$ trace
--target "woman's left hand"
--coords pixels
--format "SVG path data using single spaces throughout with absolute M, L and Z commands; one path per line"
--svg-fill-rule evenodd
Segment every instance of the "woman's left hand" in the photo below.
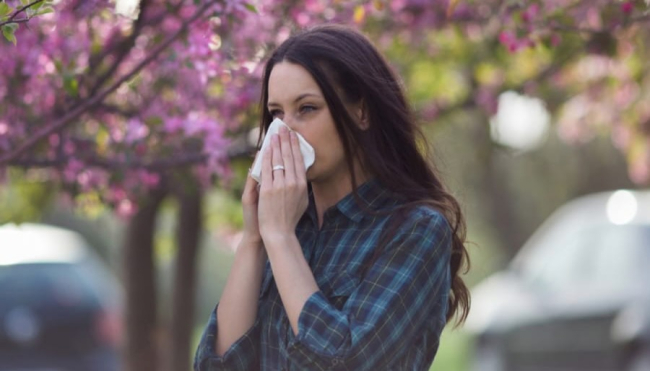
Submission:
M 306 172 L 297 135 L 283 127 L 279 130 L 279 135 L 274 135 L 271 139 L 271 145 L 264 155 L 261 176 L 261 183 L 259 196 L 258 215 L 261 236 L 264 241 L 275 237 L 295 235 L 295 228 L 299 220 L 307 208 L 308 202 Z

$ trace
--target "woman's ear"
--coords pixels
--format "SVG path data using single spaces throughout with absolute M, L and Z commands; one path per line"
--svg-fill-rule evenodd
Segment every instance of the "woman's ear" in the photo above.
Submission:
M 355 110 L 355 114 L 357 121 L 358 126 L 363 130 L 367 130 L 369 127 L 369 117 L 366 107 L 365 102 L 362 98 L 356 105 Z

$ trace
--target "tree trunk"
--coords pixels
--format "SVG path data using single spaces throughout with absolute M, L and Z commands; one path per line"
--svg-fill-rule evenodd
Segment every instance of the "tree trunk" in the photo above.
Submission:
M 138 211 L 130 220 L 127 229 L 124 250 L 124 265 L 126 293 L 126 342 L 124 371 L 154 371 L 158 369 L 157 358 L 157 338 L 156 334 L 157 326 L 156 295 L 155 269 L 153 256 L 155 227 L 156 217 L 161 203 L 165 196 L 165 192 L 161 190 L 153 190 L 148 199 L 142 202 Z
M 178 249 L 175 269 L 173 298 L 172 305 L 170 353 L 171 357 L 171 371 L 188 371 L 191 357 L 190 345 L 192 338 L 194 320 L 196 277 L 196 261 L 202 227 L 202 195 L 200 190 L 181 190 L 178 195 L 179 205 L 179 212 L 177 236 L 177 245 Z
M 501 249 L 506 255 L 508 260 L 515 255 L 525 238 L 522 234 L 521 222 L 516 218 L 516 201 L 513 197 L 513 193 L 508 188 L 508 184 L 504 181 L 506 174 L 498 167 L 497 150 L 491 140 L 488 122 L 488 117 L 481 113 L 477 113 L 477 122 L 486 123 L 482 125 L 475 125 L 472 132 L 476 136 L 475 143 L 478 143 L 476 150 L 479 161 L 483 165 L 478 168 L 479 176 L 484 187 L 480 188 L 484 202 L 482 209 L 486 212 L 485 216 L 496 230 Z

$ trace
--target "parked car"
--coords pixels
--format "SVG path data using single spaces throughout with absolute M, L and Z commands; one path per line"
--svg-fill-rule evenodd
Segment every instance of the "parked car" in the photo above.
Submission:
M 473 365 L 474 371 L 650 371 L 650 191 L 633 191 L 621 190 L 581 197 L 560 208 L 529 239 L 506 269 L 491 276 L 472 289 L 472 307 L 466 328 L 475 335 L 475 355 Z
M 75 232 L 44 225 L 30 224 L 0 226 L 0 371 L 45 371 L 117 371 L 120 366 L 119 354 L 121 331 L 121 288 L 100 258 L 94 254 L 82 237 Z

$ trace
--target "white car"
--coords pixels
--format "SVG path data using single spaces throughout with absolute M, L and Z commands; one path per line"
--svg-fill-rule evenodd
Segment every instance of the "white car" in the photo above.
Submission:
M 581 197 L 560 208 L 534 233 L 506 269 L 487 278 L 472 290 L 472 308 L 465 328 L 475 335 L 474 371 L 650 371 L 650 191 L 620 190 Z

